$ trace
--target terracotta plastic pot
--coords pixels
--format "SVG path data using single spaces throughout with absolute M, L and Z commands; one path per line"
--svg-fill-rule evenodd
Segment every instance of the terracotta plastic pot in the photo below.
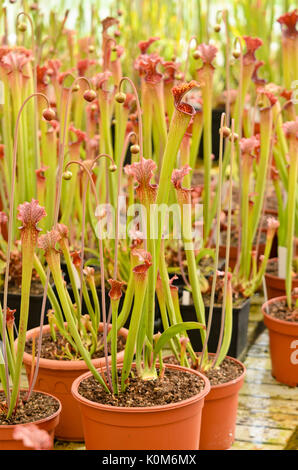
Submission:
M 265 279 L 268 299 L 270 299 L 286 295 L 286 292 L 285 279 L 268 273 L 265 273 Z M 293 278 L 292 281 L 292 287 L 293 289 L 297 287 L 298 287 L 298 279 Z M 278 258 L 273 258 L 268 260 L 268 264 L 272 261 L 278 261 Z
M 274 298 L 264 303 L 262 307 L 262 311 L 264 316 L 264 322 L 269 331 L 270 352 L 272 365 L 272 375 L 277 381 L 293 387 L 298 385 L 298 322 L 289 322 L 275 318 L 267 313 L 267 307 L 279 301 L 286 301 L 286 296 L 282 296 L 280 297 Z M 292 298 L 297 299 L 298 295 Z
M 187 373 L 193 373 L 200 376 L 204 381 L 205 387 L 199 394 L 180 402 L 161 406 L 127 408 L 105 405 L 93 402 L 81 396 L 78 392 L 79 385 L 85 379 L 91 376 L 90 372 L 86 373 L 75 380 L 72 387 L 72 393 L 80 406 L 83 424 L 86 449 L 92 450 L 197 450 L 200 436 L 201 417 L 204 400 L 210 389 L 208 378 L 198 372 L 172 365 L 166 366 L 173 369 L 181 369 Z
M 239 391 L 243 384 L 246 372 L 246 368 L 241 362 L 234 358 L 227 357 L 242 366 L 243 372 L 239 377 L 232 381 L 222 384 L 211 386 L 210 392 L 205 399 L 205 403 L 202 414 L 201 433 L 199 444 L 199 450 L 222 450 L 229 449 L 234 441 L 235 435 Z
M 74 380 L 89 369 L 83 360 L 78 361 L 56 360 L 52 360 L 40 358 L 38 375 L 36 383 L 36 389 L 51 393 L 61 401 L 62 405 L 62 411 L 59 424 L 56 430 L 55 436 L 61 440 L 74 441 L 83 441 L 83 430 L 80 415 L 80 411 L 77 402 L 73 397 L 71 393 L 71 387 Z M 28 378 L 31 371 L 32 356 L 25 352 L 23 360 L 26 370 Z M 27 340 L 39 336 L 39 327 L 28 331 L 26 337 Z M 100 358 L 92 361 L 96 368 L 100 368 L 105 366 L 105 358 Z M 120 328 L 119 334 L 126 338 L 128 334 L 128 330 L 124 328 Z M 124 355 L 124 351 L 118 353 L 118 362 L 122 362 Z M 50 330 L 49 324 L 43 327 L 43 333 L 48 333 Z M 101 330 L 102 332 L 102 325 L 100 325 Z
M 0 425 L 0 450 L 32 450 L 32 448 L 26 447 L 21 440 L 14 440 L 13 435 L 14 431 L 17 425 Z M 30 423 L 22 424 L 22 426 L 27 426 L 32 424 L 36 425 L 39 429 L 47 431 L 50 436 L 52 444 L 50 449 L 53 449 L 55 428 L 58 426 L 59 420 L 62 408 L 60 401 L 55 397 L 48 393 L 46 395 L 52 396 L 54 398 L 59 402 L 59 409 L 52 415 L 46 418 Z
M 237 246 L 230 246 L 229 266 L 232 270 L 235 268 L 237 260 L 238 248 Z M 220 245 L 219 248 L 219 257 L 225 259 L 226 253 L 226 246 L 224 245 Z M 261 243 L 259 246 L 259 251 L 258 249 L 259 256 L 264 254 L 265 246 L 266 245 Z

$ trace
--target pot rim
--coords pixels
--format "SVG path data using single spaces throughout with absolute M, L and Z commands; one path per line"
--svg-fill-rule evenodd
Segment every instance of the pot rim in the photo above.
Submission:
M 210 384 L 211 390 L 218 390 L 223 389 L 226 387 L 239 383 L 245 377 L 246 373 L 246 368 L 244 364 L 239 360 L 230 356 L 228 356 L 224 357 L 235 362 L 241 366 L 243 370 L 241 375 L 234 379 L 227 382 L 221 384 L 213 385 Z M 208 355 L 210 355 L 214 356 L 216 354 L 214 353 L 208 353 Z
M 265 271 L 264 276 L 268 278 L 269 279 L 271 278 L 281 280 L 285 282 L 285 278 L 284 278 L 270 274 Z M 267 264 L 267 266 L 270 262 L 277 261 L 278 261 L 278 257 L 273 257 L 275 258 L 269 258 Z M 298 282 L 298 277 L 295 279 L 294 277 L 293 282 Z
M 64 371 L 73 370 L 84 370 L 88 369 L 84 361 L 85 360 L 64 360 L 66 361 L 52 359 L 48 359 L 40 357 L 39 364 L 39 368 L 45 368 L 55 370 L 66 370 Z M 26 341 L 32 337 L 35 332 L 37 337 L 39 336 L 40 327 L 38 327 L 28 330 L 26 336 Z M 24 351 L 23 362 L 28 364 L 32 364 L 32 355 Z M 105 361 L 105 357 L 98 358 L 91 360 L 96 366 L 102 364 L 103 361 Z M 122 327 L 117 333 L 127 339 L 128 330 Z M 50 325 L 43 325 L 43 333 L 50 331 Z M 124 350 L 117 354 L 118 357 L 122 357 L 124 354 Z M 17 338 L 14 343 L 17 344 Z M 37 360 L 35 356 L 35 365 Z
M 222 389 L 228 386 L 236 384 L 242 380 L 245 377 L 246 373 L 246 368 L 244 364 L 239 360 L 230 356 L 226 356 L 226 358 L 231 360 L 242 366 L 243 370 L 242 374 L 236 378 L 227 382 L 221 384 L 213 385 L 210 382 L 210 391 Z M 208 356 L 213 356 L 216 354 L 214 353 L 208 352 Z M 168 357 L 170 356 L 165 356 Z
M 243 303 L 239 306 L 233 306 L 233 311 L 239 311 L 243 309 L 251 300 L 251 296 L 250 296 L 243 299 Z M 214 304 L 214 308 L 221 308 L 222 306 L 222 304 Z M 193 307 L 194 309 L 194 305 L 192 304 L 188 305 L 184 305 L 186 306 L 180 305 L 180 307 Z M 205 308 L 209 308 L 211 306 L 209 305 L 205 305 Z
M 280 296 L 272 298 L 268 300 L 262 304 L 262 312 L 263 314 L 267 319 L 277 323 L 278 324 L 286 326 L 293 326 L 293 328 L 298 328 L 298 322 L 291 322 L 284 320 L 278 319 L 274 317 L 266 312 L 266 306 L 282 300 L 287 300 L 287 296 L 283 295 L 285 296 Z M 297 299 L 298 295 L 291 295 L 292 299 Z
M 206 397 L 206 396 L 210 391 L 210 383 L 207 377 L 199 372 L 183 367 L 170 364 L 167 364 L 166 367 L 174 369 L 182 369 L 188 373 L 192 373 L 199 376 L 203 380 L 205 385 L 201 392 L 187 399 L 177 402 L 164 405 L 157 405 L 149 407 L 123 407 L 101 404 L 87 399 L 78 393 L 78 389 L 80 384 L 83 380 L 92 376 L 92 373 L 89 371 L 75 379 L 71 388 L 71 392 L 74 398 L 82 404 L 86 406 L 98 409 L 102 411 L 118 413 L 138 413 L 136 414 L 167 411 L 177 408 L 179 408 L 190 405 Z
M 60 400 L 55 396 L 50 393 L 42 391 L 37 390 L 33 389 L 34 392 L 49 396 L 56 400 L 59 404 L 59 407 L 57 411 L 53 414 L 47 417 L 39 419 L 39 420 L 22 423 L 13 424 L 9 425 L 10 424 L 4 425 L 0 424 L 0 430 L 10 430 L 14 427 L 19 426 L 26 426 L 34 424 L 37 425 L 42 424 L 45 422 L 55 418 L 61 413 L 62 409 L 62 405 Z M 27 391 L 27 389 L 21 388 L 20 391 Z

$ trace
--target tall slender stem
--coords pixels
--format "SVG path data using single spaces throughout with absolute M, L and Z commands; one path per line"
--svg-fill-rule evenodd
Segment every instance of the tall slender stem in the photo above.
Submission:
M 9 373 L 7 360 L 6 341 L 6 321 L 7 303 L 8 291 L 9 271 L 11 248 L 12 239 L 13 231 L 14 209 L 14 198 L 15 192 L 16 172 L 17 154 L 18 142 L 18 137 L 19 125 L 22 112 L 24 108 L 27 103 L 32 97 L 39 96 L 43 97 L 46 101 L 49 109 L 50 105 L 48 98 L 44 94 L 40 93 L 35 93 L 29 96 L 23 103 L 18 113 L 15 126 L 14 137 L 14 142 L 12 164 L 12 172 L 11 187 L 9 199 L 9 211 L 8 234 L 6 262 L 4 285 L 3 315 L 3 329 L 2 333 L 3 349 L 3 354 L 5 365 L 5 372 L 7 384 L 9 384 Z M 10 405 L 10 392 L 8 386 L 7 395 L 7 402 L 8 408 Z

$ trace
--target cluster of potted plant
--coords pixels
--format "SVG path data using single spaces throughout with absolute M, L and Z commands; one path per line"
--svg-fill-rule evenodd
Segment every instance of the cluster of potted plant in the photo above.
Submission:
M 297 386 L 298 297 L 292 289 L 298 285 L 295 237 L 297 237 L 298 120 L 289 81 L 297 67 L 297 9 L 280 17 L 285 88 L 277 86 L 257 76 L 260 63 L 255 56 L 263 46 L 260 37 L 234 37 L 234 49 L 229 48 L 232 37 L 227 11 L 218 12 L 214 33 L 219 43 L 220 21 L 224 22 L 226 35 L 224 112 L 220 114 L 217 165 L 212 164 L 215 150 L 212 108 L 217 99 L 215 59 L 221 44 L 210 42 L 207 26 L 202 41 L 191 37 L 183 65 L 168 55 L 172 45 L 153 37 L 138 43 L 139 53 L 129 68 L 122 58 L 128 37 L 121 44 L 121 13 L 102 20 L 101 53 L 98 61 L 98 43 L 94 31 L 97 15 L 93 12 L 90 36 L 78 39 L 65 27 L 67 12 L 59 26 L 59 34 L 41 42 L 38 17 L 32 9 L 35 23 L 27 12 L 17 14 L 17 46 L 9 46 L 6 33 L 0 52 L 0 77 L 5 88 L 1 131 L 0 252 L 2 291 L 0 310 L 0 449 L 53 448 L 53 439 L 85 441 L 86 449 L 228 449 L 234 441 L 239 390 L 245 379 L 245 366 L 236 358 L 245 349 L 250 299 L 261 287 L 270 300 L 263 305 L 264 321 L 269 330 L 273 376 L 291 386 Z M 40 287 L 35 327 L 33 322 L 34 285 Z M 20 388 L 22 365 L 27 373 L 28 389 Z M 278 209 L 268 207 L 274 189 Z M 28 48 L 27 21 L 31 28 L 31 43 Z M 191 43 L 196 39 L 195 49 L 191 52 Z M 199 155 L 203 157 L 201 175 Z M 17 290 L 17 302 L 11 295 Z

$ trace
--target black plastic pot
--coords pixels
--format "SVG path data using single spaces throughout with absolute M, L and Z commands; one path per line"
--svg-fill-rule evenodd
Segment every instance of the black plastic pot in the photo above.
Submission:
M 225 108 L 216 108 L 212 110 L 212 152 L 215 156 L 215 160 L 218 160 L 219 156 L 219 149 L 220 135 L 219 133 L 221 117 L 222 113 L 225 112 Z M 199 156 L 203 157 L 203 132 L 202 135 L 199 150 Z
M 227 355 L 235 358 L 239 357 L 246 347 L 247 341 L 248 321 L 250 306 L 250 297 L 244 301 L 241 307 L 237 307 L 233 308 L 233 323 L 231 343 Z M 218 343 L 220 330 L 222 309 L 218 306 L 214 306 L 210 334 L 208 344 L 208 352 L 216 352 Z M 184 321 L 197 321 L 195 310 L 193 305 L 181 305 L 180 308 L 182 317 Z M 195 351 L 202 351 L 202 346 L 200 332 L 195 330 L 190 330 L 188 333 L 191 343 Z M 209 315 L 209 308 L 207 305 L 205 308 L 206 323 L 208 321 Z
M 42 306 L 43 294 L 39 295 L 31 295 L 30 298 L 29 308 L 28 325 L 27 330 L 40 326 L 40 318 L 41 310 Z M 8 291 L 7 306 L 11 309 L 16 310 L 15 314 L 15 323 L 18 329 L 19 324 L 21 299 L 21 294 L 9 293 Z M 52 307 L 48 299 L 47 300 L 45 312 Z M 0 300 L 3 307 L 3 292 L 0 292 Z M 48 324 L 47 317 L 45 314 L 44 324 Z
M 155 333 L 163 331 L 162 328 L 162 324 L 160 312 L 157 298 L 156 296 L 155 303 L 156 309 L 154 327 L 154 331 Z M 108 294 L 108 289 L 105 290 L 105 296 L 106 312 L 109 312 L 110 304 L 110 298 Z M 72 287 L 68 285 L 67 289 L 69 293 L 71 299 L 74 303 L 74 297 Z M 120 298 L 118 312 L 120 313 L 123 305 L 124 299 L 124 295 Z M 100 305 L 101 307 L 101 288 L 97 288 L 97 293 Z M 127 320 L 124 325 L 125 328 L 129 328 L 131 313 L 131 311 Z M 82 307 L 83 314 L 87 313 L 86 305 L 83 298 Z M 90 300 L 93 307 L 94 307 L 92 296 L 90 291 Z M 55 287 L 54 290 L 56 293 Z

